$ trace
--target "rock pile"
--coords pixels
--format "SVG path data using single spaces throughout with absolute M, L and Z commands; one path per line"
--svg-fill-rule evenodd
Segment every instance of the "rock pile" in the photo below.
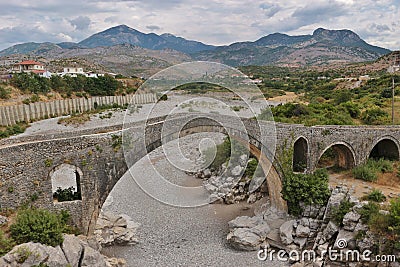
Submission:
M 129 216 L 125 215 L 116 215 L 109 212 L 101 212 L 97 221 L 96 228 L 95 227 L 94 235 L 98 243 L 102 246 L 108 246 L 116 244 L 123 245 L 132 245 L 138 243 L 137 234 L 137 230 L 140 224 L 133 222 Z
M 108 258 L 103 255 L 97 250 L 91 247 L 88 242 L 84 241 L 85 237 L 79 237 L 72 235 L 64 235 L 64 240 L 61 246 L 53 247 L 31 242 L 22 244 L 15 247 L 8 253 L 0 259 L 0 266 L 7 267 L 24 267 L 37 266 L 60 267 L 70 266 L 75 267 L 91 266 L 92 267 L 122 267 L 127 265 L 123 259 Z
M 250 204 L 255 202 L 268 194 L 268 189 L 264 177 L 242 177 L 248 162 L 247 155 L 244 154 L 239 157 L 238 163 L 228 166 L 227 162 L 220 167 L 218 170 L 210 169 L 206 169 L 199 171 L 194 175 L 198 178 L 204 179 L 203 184 L 204 188 L 210 193 L 210 203 L 221 202 L 227 204 L 231 204 L 246 200 Z M 249 192 L 251 185 L 258 189 L 253 192 Z
M 297 251 L 296 255 L 301 255 L 304 250 L 314 251 L 317 257 L 310 266 L 318 267 L 324 265 L 334 264 L 341 266 L 349 263 L 347 258 L 345 263 L 338 257 L 337 261 L 333 262 L 328 257 L 327 251 L 332 250 L 338 250 L 344 254 L 350 250 L 356 250 L 361 253 L 367 250 L 374 251 L 374 247 L 378 239 L 361 220 L 361 214 L 358 212 L 369 202 L 365 201 L 360 201 L 355 197 L 351 195 L 351 190 L 343 186 L 338 186 L 332 190 L 330 199 L 325 207 L 314 205 L 308 206 L 302 205 L 303 211 L 302 216 L 298 218 L 288 217 L 281 223 L 278 229 L 278 238 L 275 240 L 269 232 L 273 232 L 274 228 L 271 223 L 285 217 L 280 215 L 270 207 L 257 212 L 257 216 L 253 217 L 239 217 L 229 223 L 230 231 L 227 238 L 230 244 L 235 248 L 243 250 L 256 250 L 261 246 L 267 248 L 273 246 L 288 252 Z M 335 213 L 340 205 L 343 201 L 347 201 L 353 205 L 351 209 L 344 216 L 342 221 L 338 222 Z M 295 259 L 291 258 L 291 263 L 297 266 L 308 266 L 310 262 L 301 262 L 301 258 Z M 357 264 L 353 261 L 354 266 L 362 266 Z M 271 226 L 269 230 L 266 224 Z

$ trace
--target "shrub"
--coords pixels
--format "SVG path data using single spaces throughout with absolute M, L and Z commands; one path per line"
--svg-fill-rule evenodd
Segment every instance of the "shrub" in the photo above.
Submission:
M 328 172 L 324 169 L 319 169 L 313 174 L 300 174 L 290 173 L 284 176 L 282 195 L 284 199 L 288 202 L 289 213 L 296 215 L 298 215 L 302 212 L 300 208 L 300 203 L 309 204 L 314 204 L 325 205 L 329 198 L 330 192 L 328 182 Z
M 7 238 L 1 230 L 0 231 L 0 257 L 4 255 L 10 251 L 13 247 L 14 245 L 14 241 L 11 239 Z
M 377 189 L 373 189 L 368 195 L 363 198 L 363 199 L 372 201 L 377 202 L 382 202 L 386 200 L 386 196 L 381 191 Z
M 81 199 L 80 192 L 75 192 L 75 191 L 74 187 L 71 186 L 71 187 L 63 189 L 60 187 L 57 188 L 56 192 L 54 192 L 53 197 L 57 199 L 60 202 L 77 200 Z
M 374 170 L 370 167 L 366 165 L 361 165 L 353 169 L 353 175 L 356 179 L 360 179 L 362 180 L 371 182 L 372 181 L 376 181 L 378 177 L 376 171 Z
M 354 204 L 349 202 L 348 200 L 345 200 L 340 203 L 339 207 L 333 209 L 332 213 L 332 217 L 333 221 L 340 225 L 342 225 L 343 219 L 346 213 L 350 212 Z
M 375 203 L 369 203 L 365 205 L 357 212 L 361 215 L 361 218 L 362 222 L 367 223 L 369 223 L 370 219 L 373 214 L 375 214 L 379 213 L 379 206 Z
M 19 244 L 29 242 L 30 241 L 52 246 L 60 245 L 63 241 L 62 232 L 67 230 L 67 221 L 70 215 L 66 212 L 56 213 L 41 209 L 31 208 L 33 209 L 23 209 L 18 212 L 15 222 L 11 225 L 10 229 L 12 238 Z
M 0 99 L 9 99 L 10 97 L 11 91 L 3 86 L 1 84 L 0 87 Z

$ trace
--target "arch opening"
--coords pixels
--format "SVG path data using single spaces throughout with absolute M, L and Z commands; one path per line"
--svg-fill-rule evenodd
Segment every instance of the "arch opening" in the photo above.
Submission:
M 308 156 L 307 158 L 308 152 L 308 143 L 306 139 L 302 137 L 301 137 L 294 143 L 293 158 L 293 171 L 296 172 L 304 172 L 307 170 L 308 162 Z
M 355 159 L 354 154 L 349 146 L 345 144 L 340 143 L 338 144 L 334 144 L 328 147 L 320 157 L 316 168 L 326 168 L 335 171 L 345 170 L 353 168 L 355 165 Z
M 370 153 L 369 158 L 376 159 L 385 158 L 383 159 L 392 160 L 399 160 L 399 149 L 397 145 L 393 140 L 389 139 L 382 139 L 374 146 Z
M 82 200 L 81 193 L 81 181 L 83 174 L 81 170 L 77 167 L 73 165 L 67 164 L 61 164 L 53 169 L 50 173 L 50 175 L 52 186 L 52 193 L 54 202 L 61 202 L 78 200 Z

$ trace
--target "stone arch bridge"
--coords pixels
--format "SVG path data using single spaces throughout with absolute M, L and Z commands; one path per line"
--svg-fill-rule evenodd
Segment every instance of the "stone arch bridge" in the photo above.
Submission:
M 114 186 L 128 169 L 124 154 L 120 146 L 122 131 L 122 125 L 106 127 L 54 135 L 40 135 L 2 140 L 0 144 L 0 208 L 15 208 L 34 199 L 37 206 L 53 210 L 69 209 L 75 224 L 86 234 L 92 233 L 101 207 Z M 192 118 L 179 133 L 169 135 L 171 140 L 178 137 L 198 132 L 223 132 L 240 141 L 250 142 L 250 152 L 259 157 L 262 167 L 271 167 L 267 177 L 269 193 L 272 203 L 282 210 L 286 209 L 286 204 L 281 197 L 281 181 L 282 173 L 278 156 L 281 150 L 293 150 L 293 166 L 296 171 L 311 172 L 316 169 L 320 158 L 327 149 L 331 148 L 337 152 L 337 164 L 346 169 L 363 163 L 370 157 L 385 157 L 398 160 L 400 156 L 400 126 L 317 126 L 309 127 L 299 125 L 276 123 L 276 155 L 269 152 L 274 150 L 264 146 L 262 140 L 266 136 L 274 138 L 269 122 L 260 122 L 261 130 L 256 127 L 256 121 L 251 119 L 241 119 L 246 129 L 245 133 L 238 130 L 236 118 L 214 114 L 209 118 Z M 81 200 L 61 202 L 54 202 L 53 197 L 51 174 L 64 164 L 75 166 L 81 193 Z M 165 116 L 149 120 L 146 129 L 146 140 L 132 147 L 130 162 L 135 162 L 157 147 L 161 145 L 161 131 L 165 122 Z M 137 124 L 133 123 L 127 129 L 144 133 Z M 228 127 L 222 128 L 217 121 L 233 121 Z M 182 119 L 178 115 L 175 120 Z

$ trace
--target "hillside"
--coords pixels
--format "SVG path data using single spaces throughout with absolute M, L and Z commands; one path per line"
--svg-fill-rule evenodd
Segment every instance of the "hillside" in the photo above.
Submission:
M 134 75 L 147 77 L 166 67 L 179 63 L 196 60 L 214 61 L 233 66 L 257 65 L 261 66 L 270 65 L 295 67 L 306 66 L 316 66 L 339 65 L 361 62 L 373 61 L 390 52 L 389 50 L 368 44 L 355 33 L 349 30 L 329 30 L 320 28 L 314 31 L 312 35 L 292 36 L 280 33 L 276 33 L 265 36 L 253 42 L 240 42 L 225 46 L 213 46 L 175 36 L 171 34 L 163 34 L 159 35 L 152 33 L 146 34 L 124 25 L 120 25 L 95 34 L 78 43 L 69 42 L 56 44 L 50 43 L 26 43 L 13 46 L 0 52 L 0 57 L 19 55 L 34 58 L 39 58 L 49 61 L 65 58 L 80 58 L 95 65 L 101 65 L 105 70 L 130 76 Z
M 285 34 L 275 33 L 261 38 L 254 42 L 249 42 L 235 43 L 228 46 L 220 47 L 212 51 L 204 51 L 196 54 L 195 58 L 201 60 L 210 60 L 236 66 L 243 65 L 277 65 L 286 66 L 325 65 L 335 63 L 344 63 L 370 61 L 378 58 L 390 52 L 386 49 L 370 45 L 363 40 L 355 33 L 349 30 L 328 30 L 320 28 L 314 31 L 312 35 L 290 36 Z

